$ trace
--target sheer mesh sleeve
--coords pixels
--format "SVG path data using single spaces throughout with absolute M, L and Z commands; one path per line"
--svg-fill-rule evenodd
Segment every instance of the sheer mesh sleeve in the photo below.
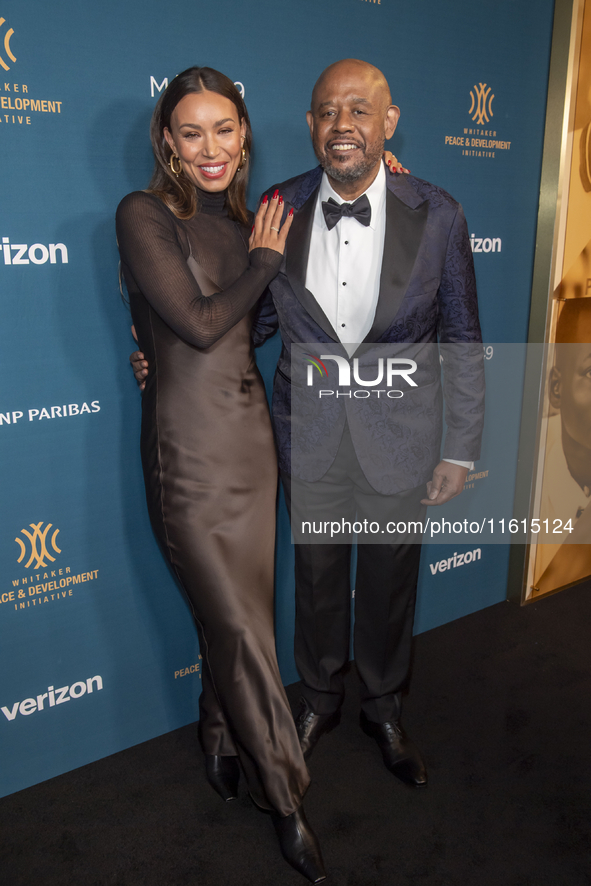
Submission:
M 188 266 L 179 241 L 178 228 L 172 215 L 158 198 L 143 192 L 134 192 L 123 199 L 118 208 L 116 218 L 117 237 L 125 281 L 129 291 L 140 291 L 148 302 L 177 335 L 190 344 L 203 348 L 209 347 L 237 323 L 254 305 L 281 266 L 282 255 L 274 250 L 258 248 L 249 253 L 249 265 L 233 283 L 220 292 L 207 297 L 202 294 L 196 281 Z M 230 235 L 235 233 L 234 225 L 227 225 L 227 242 L 216 242 L 216 249 L 222 254 L 235 247 L 235 242 Z

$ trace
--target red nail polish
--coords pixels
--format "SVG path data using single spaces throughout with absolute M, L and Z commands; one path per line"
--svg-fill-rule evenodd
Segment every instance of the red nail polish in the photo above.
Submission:
M 282 205 L 284 201 L 283 202 L 283 198 L 281 195 L 279 198 L 278 204 L 281 205 Z
M 265 195 L 262 202 L 263 205 L 267 204 L 268 200 L 268 197 L 265 193 Z
M 255 226 L 253 225 L 251 229 L 251 236 L 254 231 L 255 227 Z
M 278 189 L 274 192 L 272 200 L 273 199 L 276 199 L 278 197 L 279 193 Z
M 292 217 L 294 213 L 294 211 L 293 207 L 289 210 L 288 217 Z

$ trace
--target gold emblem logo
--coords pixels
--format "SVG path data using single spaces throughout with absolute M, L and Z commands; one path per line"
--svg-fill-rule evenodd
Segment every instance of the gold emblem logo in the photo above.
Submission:
M 4 49 L 7 57 L 14 63 L 15 63 L 17 59 L 12 52 L 10 46 L 10 41 L 14 33 L 13 29 L 10 27 L 4 37 Z M 0 66 L 6 71 L 10 70 L 10 65 L 5 60 L 1 53 L 0 56 Z M 6 23 L 4 18 L 0 16 L 0 30 L 5 23 Z
M 487 87 L 487 83 L 479 83 L 478 86 L 474 85 L 473 90 L 470 91 L 471 105 L 469 112 L 471 119 L 479 125 L 489 122 L 493 115 L 492 108 L 492 102 L 495 96 L 491 95 L 492 87 Z
M 35 569 L 47 566 L 46 559 L 54 563 L 56 558 L 52 556 L 47 547 L 47 539 L 49 531 L 53 524 L 49 524 L 42 530 L 43 523 L 42 521 L 37 524 L 30 524 L 32 533 L 26 529 L 22 529 L 21 533 L 29 540 L 31 553 L 27 562 L 23 564 L 25 568 L 29 568 L 35 560 L 34 567 Z M 22 563 L 25 558 L 27 552 L 26 543 L 18 537 L 14 540 L 20 547 L 20 555 L 17 562 Z M 51 547 L 55 553 L 60 554 L 61 552 L 56 543 L 56 538 L 60 530 L 56 528 L 51 537 Z

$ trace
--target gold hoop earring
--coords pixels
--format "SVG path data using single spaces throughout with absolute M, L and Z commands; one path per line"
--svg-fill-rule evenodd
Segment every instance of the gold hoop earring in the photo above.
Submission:
M 247 156 L 245 148 L 243 146 L 242 151 L 242 157 L 239 166 L 237 167 L 237 171 L 240 171 L 245 165 Z
M 169 159 L 169 165 L 171 170 L 174 175 L 178 178 L 178 177 L 182 171 L 182 165 L 180 159 L 177 155 L 173 153 Z M 178 160 L 178 171 L 174 166 L 174 160 Z

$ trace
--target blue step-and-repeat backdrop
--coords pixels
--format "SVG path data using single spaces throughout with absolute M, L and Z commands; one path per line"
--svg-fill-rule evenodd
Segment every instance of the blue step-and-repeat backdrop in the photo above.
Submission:
M 163 562 L 147 521 L 139 457 L 140 398 L 126 360 L 133 347 L 129 315 L 120 297 L 113 212 L 124 194 L 147 185 L 152 165 L 148 128 L 152 109 L 167 80 L 193 63 L 222 69 L 243 88 L 253 123 L 255 146 L 250 205 L 266 186 L 315 166 L 305 119 L 313 83 L 325 65 L 346 56 L 368 60 L 384 70 L 403 115 L 391 147 L 414 174 L 443 186 L 463 203 L 473 240 L 485 342 L 524 342 L 528 318 L 553 7 L 552 0 L 402 1 L 398 0 L 218 0 L 213 4 L 192 0 L 130 0 L 95 3 L 0 0 L 0 136 L 2 147 L 0 290 L 0 438 L 1 460 L 0 563 L 0 697 L 1 795 L 10 793 L 195 720 L 200 681 L 198 645 L 189 610 Z M 507 546 L 486 546 L 473 562 L 441 573 L 428 567 L 456 549 L 425 547 L 416 630 L 422 631 L 504 599 L 508 564 Z M 493 347 L 488 358 L 489 417 L 483 457 L 469 477 L 465 495 L 479 496 L 492 486 L 503 493 L 510 517 L 516 462 L 520 371 L 495 358 Z M 285 683 L 298 679 L 293 664 L 293 556 L 285 512 L 280 504 L 277 570 L 277 645 Z M 267 383 L 272 377 L 279 343 L 272 339 L 258 356 Z M 518 393 L 509 407 L 504 399 L 508 386 Z

